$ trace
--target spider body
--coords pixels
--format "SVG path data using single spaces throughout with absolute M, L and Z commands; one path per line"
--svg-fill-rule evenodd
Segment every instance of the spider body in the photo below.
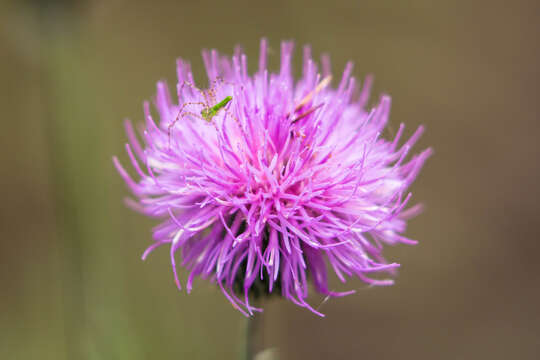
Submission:
M 204 107 L 201 111 L 200 113 L 204 120 L 210 122 L 214 116 L 232 100 L 232 96 L 226 96 L 226 97 L 215 105 L 210 107 Z

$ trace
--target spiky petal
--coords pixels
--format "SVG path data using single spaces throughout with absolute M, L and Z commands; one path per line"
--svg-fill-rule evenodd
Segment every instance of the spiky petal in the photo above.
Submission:
M 143 259 L 157 247 L 168 244 L 176 285 L 181 287 L 177 271 L 176 257 L 181 258 L 181 267 L 188 271 L 186 287 L 189 293 L 195 277 L 209 278 L 217 283 L 225 295 L 238 310 L 247 315 L 258 309 L 250 305 L 250 295 L 263 284 L 267 293 L 279 291 L 282 296 L 322 316 L 306 302 L 309 275 L 317 292 L 329 296 L 339 296 L 351 293 L 335 293 L 328 288 L 327 266 L 343 281 L 350 277 L 356 277 L 371 285 L 390 285 L 393 281 L 370 278 L 372 272 L 392 272 L 399 264 L 386 262 L 382 256 L 382 244 L 416 243 L 403 235 L 407 219 L 419 212 L 419 205 L 406 208 L 411 195 L 406 191 L 431 153 L 430 148 L 412 156 L 409 151 L 424 130 L 421 126 L 404 144 L 399 145 L 404 127 L 402 123 L 394 138 L 386 141 L 381 136 L 389 117 L 390 97 L 384 95 L 372 109 L 366 108 L 372 79 L 368 78 L 360 89 L 351 74 L 353 65 L 348 64 L 336 88 L 330 87 L 329 61 L 323 58 L 323 72 L 319 73 L 308 46 L 304 48 L 303 74 L 296 83 L 291 73 L 292 43 L 284 42 L 281 46 L 281 64 L 279 73 L 269 73 L 266 65 L 267 43 L 262 39 L 258 71 L 252 76 L 248 75 L 246 57 L 239 49 L 232 58 L 220 56 L 216 51 L 204 52 L 203 57 L 210 83 L 207 90 L 203 91 L 195 87 L 189 64 L 179 59 L 177 63 L 177 102 L 173 100 L 164 82 L 158 83 L 155 103 L 159 122 L 154 121 L 148 102 L 144 105 L 145 120 L 141 145 L 130 123 L 126 125 L 129 142 L 125 147 L 139 178 L 134 181 L 115 158 L 114 163 L 137 199 L 129 202 L 132 208 L 163 221 L 153 230 L 154 242 L 144 254 Z M 200 116 L 229 95 L 233 99 L 209 118 Z

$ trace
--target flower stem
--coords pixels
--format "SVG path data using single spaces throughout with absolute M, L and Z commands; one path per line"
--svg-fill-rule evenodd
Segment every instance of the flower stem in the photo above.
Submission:
M 255 313 L 253 316 L 247 319 L 246 334 L 246 346 L 245 351 L 246 355 L 245 360 L 254 360 L 259 352 L 263 350 L 264 343 L 263 338 L 263 329 L 264 325 L 263 320 L 263 313 Z

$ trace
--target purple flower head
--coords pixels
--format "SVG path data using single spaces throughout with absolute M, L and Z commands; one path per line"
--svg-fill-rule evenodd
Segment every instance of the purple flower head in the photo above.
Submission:
M 291 69 L 293 43 L 285 42 L 281 44 L 281 65 L 278 73 L 267 71 L 267 43 L 262 39 L 257 73 L 248 75 L 246 56 L 238 49 L 230 59 L 214 51 L 202 53 L 209 80 L 208 90 L 196 88 L 189 64 L 179 59 L 177 63 L 177 101 L 173 100 L 166 85 L 158 82 L 155 103 L 159 121 L 154 120 L 147 102 L 144 107 L 145 122 L 141 132 L 142 145 L 130 122 L 125 122 L 130 143 L 125 147 L 140 180 L 134 181 L 114 157 L 115 165 L 137 199 L 128 201 L 130 206 L 146 215 L 162 219 L 162 223 L 153 230 L 154 243 L 143 253 L 143 259 L 157 247 L 168 244 L 176 285 L 181 287 L 177 272 L 177 258 L 188 273 L 186 286 L 189 293 L 195 277 L 211 278 L 235 307 L 246 315 L 259 310 L 249 303 L 256 295 L 276 293 L 322 316 L 306 302 L 309 277 L 318 293 L 329 296 L 343 296 L 355 291 L 340 293 L 329 290 L 327 268 L 331 269 L 343 283 L 348 277 L 356 277 L 371 285 L 391 285 L 392 281 L 371 278 L 372 273 L 383 272 L 391 274 L 399 264 L 386 262 L 382 256 L 382 244 L 416 243 L 403 235 L 407 220 L 421 211 L 419 205 L 406 208 L 411 195 L 407 190 L 432 150 L 408 156 L 411 148 L 423 131 L 422 126 L 402 145 L 398 144 L 404 129 L 403 123 L 392 140 L 384 140 L 381 135 L 389 117 L 390 97 L 383 95 L 373 109 L 366 108 L 372 79 L 367 78 L 361 88 L 351 75 L 352 65 L 348 64 L 336 88 L 332 88 L 328 58 L 323 58 L 321 73 L 311 57 L 309 46 L 304 48 L 303 73 L 299 81 L 294 81 Z

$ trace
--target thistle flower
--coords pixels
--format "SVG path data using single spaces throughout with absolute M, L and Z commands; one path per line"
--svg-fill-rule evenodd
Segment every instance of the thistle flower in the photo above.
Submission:
M 202 52 L 210 84 L 207 90 L 196 88 L 188 62 L 177 60 L 177 102 L 172 99 L 164 82 L 158 82 L 155 104 L 160 121 L 155 122 L 148 103 L 144 104 L 145 122 L 141 132 L 144 147 L 129 121 L 125 123 L 129 141 L 125 148 L 140 179 L 134 181 L 114 157 L 114 163 L 136 198 L 127 202 L 130 206 L 148 216 L 163 220 L 153 231 L 154 242 L 143 254 L 143 259 L 159 246 L 168 244 L 175 282 L 180 289 L 177 265 L 177 257 L 188 273 L 186 285 L 189 294 L 195 277 L 208 278 L 217 283 L 234 307 L 247 315 L 259 310 L 249 303 L 257 295 L 275 293 L 322 316 L 307 303 L 309 277 L 318 293 L 328 296 L 343 296 L 354 292 L 337 293 L 328 288 L 327 267 L 342 281 L 354 276 L 371 285 L 391 285 L 393 280 L 371 278 L 372 273 L 385 272 L 390 274 L 399 264 L 386 262 L 382 256 L 383 244 L 416 243 L 403 235 L 407 220 L 421 211 L 419 205 L 406 208 L 411 195 L 407 190 L 432 150 L 409 156 L 411 147 L 424 131 L 422 126 L 400 147 L 399 141 L 404 129 L 403 123 L 389 142 L 380 136 L 389 118 L 390 98 L 384 94 L 372 109 L 366 108 L 372 80 L 368 77 L 361 88 L 351 75 L 352 65 L 348 63 L 336 89 L 332 88 L 328 58 L 323 57 L 321 74 L 312 58 L 309 47 L 304 48 L 303 71 L 300 81 L 294 82 L 291 67 L 293 44 L 285 41 L 281 46 L 281 65 L 278 74 L 267 71 L 267 44 L 264 38 L 261 42 L 258 70 L 252 77 L 248 75 L 246 57 L 238 48 L 232 58 L 220 56 L 216 51 Z

